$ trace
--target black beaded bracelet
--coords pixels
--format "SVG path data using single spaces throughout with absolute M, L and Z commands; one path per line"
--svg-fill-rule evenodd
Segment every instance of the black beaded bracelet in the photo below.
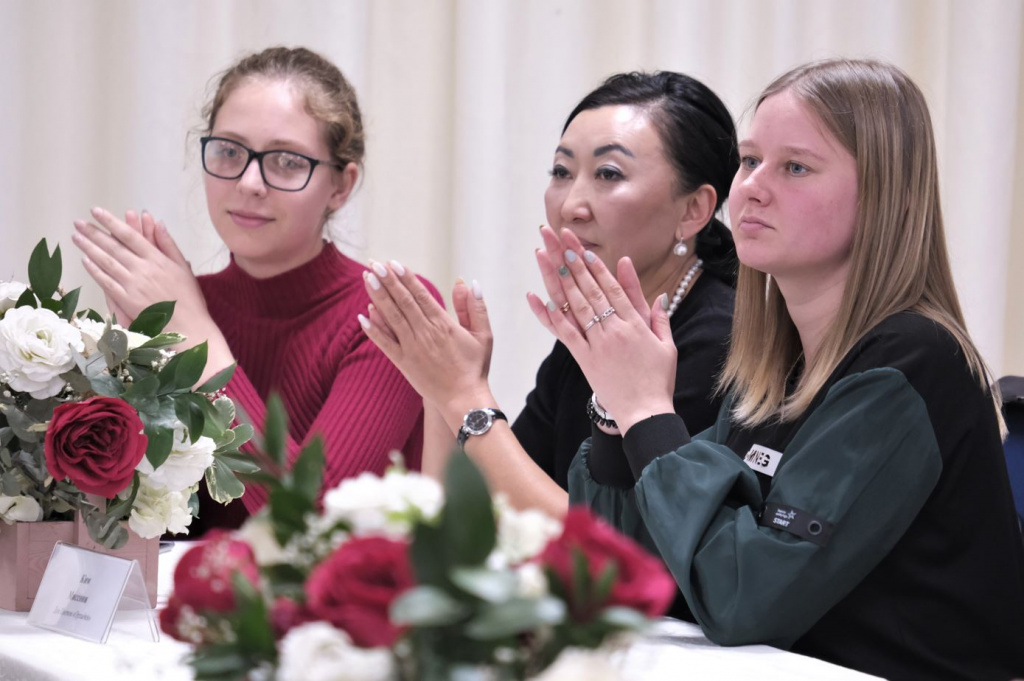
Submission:
M 588 400 L 586 408 L 588 416 L 592 422 L 599 426 L 610 429 L 618 429 L 617 423 L 612 419 L 610 415 L 599 406 L 596 399 L 596 394 L 592 394 L 590 400 Z

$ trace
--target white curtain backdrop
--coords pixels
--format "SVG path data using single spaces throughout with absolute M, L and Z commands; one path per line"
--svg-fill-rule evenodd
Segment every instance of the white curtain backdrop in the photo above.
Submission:
M 929 99 L 938 138 L 949 245 L 970 330 L 996 373 L 1024 374 L 1024 271 L 1024 40 L 1024 7 L 1020 0 L 476 0 L 180 0 L 173 2 L 114 0 L 0 0 L 0 279 L 24 279 L 28 254 L 42 236 L 63 246 L 66 284 L 87 284 L 83 301 L 99 307 L 103 300 L 86 276 L 70 241 L 71 222 L 98 204 L 117 212 L 144 208 L 164 219 L 199 272 L 221 268 L 227 256 L 206 216 L 194 130 L 212 77 L 242 54 L 274 44 L 305 45 L 332 59 L 356 85 L 368 127 L 368 155 L 364 183 L 335 226 L 342 249 L 359 260 L 395 258 L 431 279 L 447 296 L 456 275 L 482 282 L 497 340 L 492 375 L 499 402 L 516 414 L 552 341 L 532 317 L 523 298 L 527 290 L 541 290 L 533 258 L 549 166 L 564 118 L 579 99 L 612 72 L 637 69 L 675 69 L 704 80 L 739 118 L 770 79 L 800 62 L 831 56 L 870 56 L 892 61 L 909 72 Z

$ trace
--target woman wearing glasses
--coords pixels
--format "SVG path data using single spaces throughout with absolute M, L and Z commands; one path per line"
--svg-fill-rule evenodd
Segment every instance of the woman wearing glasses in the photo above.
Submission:
M 289 455 L 295 457 L 302 442 L 319 433 L 324 438 L 327 456 L 325 487 L 364 471 L 383 472 L 391 450 L 402 450 L 410 466 L 418 468 L 422 444 L 422 400 L 379 350 L 362 333 L 356 316 L 369 302 L 363 288 L 363 267 L 343 255 L 324 238 L 326 222 L 346 203 L 358 179 L 364 152 L 363 128 L 355 92 L 336 66 L 307 49 L 271 48 L 244 58 L 222 74 L 215 94 L 205 111 L 206 135 L 200 140 L 209 217 L 231 253 L 231 264 L 219 273 L 196 278 L 164 226 L 149 215 L 128 214 L 123 222 L 100 208 L 92 211 L 96 224 L 76 221 L 74 241 L 83 253 L 84 266 L 105 292 L 111 309 L 122 322 L 133 319 L 144 307 L 162 300 L 177 300 L 169 329 L 183 334 L 190 346 L 206 340 L 210 355 L 203 380 L 236 361 L 238 366 L 226 391 L 257 428 L 264 421 L 267 394 L 278 391 L 288 411 L 290 423 Z M 235 526 L 265 502 L 264 490 L 251 486 L 239 504 L 203 507 L 203 525 Z

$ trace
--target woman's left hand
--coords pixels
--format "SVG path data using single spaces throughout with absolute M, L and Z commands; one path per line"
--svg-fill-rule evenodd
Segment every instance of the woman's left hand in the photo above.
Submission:
M 538 264 L 551 301 L 566 301 L 564 306 L 544 302 L 533 293 L 528 296 L 531 309 L 538 318 L 572 353 L 604 409 L 610 413 L 623 433 L 637 422 L 653 415 L 674 412 L 672 398 L 675 382 L 677 355 L 667 313 L 660 301 L 651 309 L 644 298 L 639 279 L 630 259 L 624 257 L 617 263 L 617 279 L 596 255 L 584 250 L 578 238 L 568 229 L 557 235 L 548 226 L 541 230 L 547 249 L 537 251 Z
M 368 337 L 381 349 L 425 400 L 437 406 L 451 427 L 461 418 L 465 403 L 475 407 L 490 406 L 493 401 L 487 379 L 492 349 L 492 334 L 480 287 L 475 281 L 471 289 L 461 279 L 455 284 L 452 298 L 458 321 L 451 318 L 412 272 L 393 261 L 388 265 L 373 263 L 370 271 L 364 273 L 365 285 L 372 302 L 368 315 L 360 320 Z

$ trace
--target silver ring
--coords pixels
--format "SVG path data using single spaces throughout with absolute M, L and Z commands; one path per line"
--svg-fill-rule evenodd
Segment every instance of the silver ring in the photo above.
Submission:
M 603 312 L 598 319 L 598 321 L 602 321 L 610 316 L 616 312 L 614 307 L 610 307 Z
M 595 315 L 583 328 L 583 333 L 585 333 L 596 324 L 601 321 L 601 317 Z

